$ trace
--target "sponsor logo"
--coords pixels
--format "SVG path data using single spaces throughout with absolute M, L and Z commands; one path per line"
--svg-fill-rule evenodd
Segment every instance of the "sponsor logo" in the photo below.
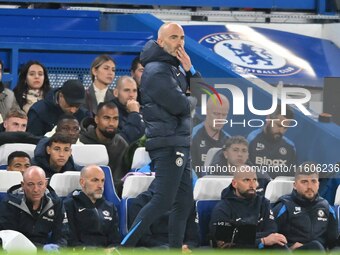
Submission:
M 49 217 L 53 217 L 55 214 L 54 210 L 52 209 L 50 209 L 47 214 L 48 214 Z
M 324 217 L 325 215 L 324 211 L 321 209 L 319 209 L 318 212 L 318 216 L 320 217 Z
M 78 208 L 78 212 L 81 212 L 85 210 L 87 208 Z

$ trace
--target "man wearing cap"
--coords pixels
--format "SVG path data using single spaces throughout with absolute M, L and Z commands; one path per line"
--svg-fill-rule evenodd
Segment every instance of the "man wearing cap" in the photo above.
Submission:
M 62 114 L 67 113 L 74 115 L 77 119 L 80 122 L 84 117 L 89 116 L 89 112 L 84 108 L 80 106 L 85 103 L 85 90 L 83 84 L 78 80 L 69 80 L 64 83 L 62 87 L 51 90 L 47 95 L 45 99 L 38 102 L 31 107 L 28 113 L 28 123 L 27 130 L 33 134 L 38 135 L 43 135 L 52 129 L 56 125 L 59 118 Z

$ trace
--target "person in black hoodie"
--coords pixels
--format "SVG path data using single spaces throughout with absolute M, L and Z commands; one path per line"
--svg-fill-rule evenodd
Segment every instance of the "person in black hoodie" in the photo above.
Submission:
M 286 236 L 288 241 L 288 246 L 293 250 L 297 249 L 302 250 L 324 250 L 328 248 L 332 248 L 336 243 L 338 236 L 338 221 L 334 210 L 324 198 L 320 197 L 318 193 L 319 185 L 319 175 L 317 171 L 317 164 L 310 162 L 304 162 L 296 171 L 295 176 L 294 189 L 290 195 L 286 195 L 281 197 L 273 209 L 278 227 L 278 231 Z
M 85 91 L 84 87 L 79 80 L 69 80 L 64 83 L 62 87 L 54 89 L 48 92 L 48 93 L 44 99 L 37 102 L 31 107 L 28 113 L 28 118 L 27 131 L 33 134 L 38 136 L 42 136 L 53 129 L 54 125 L 55 127 L 59 118 L 59 117 L 65 113 L 68 113 L 74 115 L 80 123 L 82 119 L 90 115 L 89 111 L 80 106 L 85 103 Z
M 58 173 L 62 173 L 66 171 L 80 171 L 81 167 L 74 162 L 71 154 L 72 150 L 71 148 L 72 142 L 72 138 L 64 134 L 56 132 L 52 137 L 48 138 L 43 138 L 37 145 L 34 151 L 33 165 L 37 165 L 44 169 L 47 178 L 51 178 L 53 174 Z
M 111 248 L 118 245 L 120 241 L 120 237 L 118 229 L 118 220 L 117 211 L 114 205 L 103 198 L 105 176 L 103 170 L 98 166 L 94 165 L 90 165 L 81 169 L 80 184 L 82 189 L 81 191 L 75 190 L 64 202 L 67 215 L 69 220 L 70 232 L 69 246 L 80 247 L 100 247 Z
M 118 79 L 116 88 L 114 89 L 113 93 L 115 97 L 112 101 L 117 105 L 119 112 L 119 118 L 118 131 L 121 136 L 130 144 L 136 141 L 144 135 L 145 129 L 145 125 L 141 114 L 140 113 L 140 105 L 137 99 L 137 86 L 136 81 L 131 77 L 127 76 L 123 76 Z
M 0 230 L 14 230 L 20 232 L 28 238 L 33 243 L 37 246 L 43 246 L 47 250 L 53 250 L 57 249 L 61 246 L 66 246 L 68 235 L 68 228 L 67 219 L 63 204 L 61 200 L 49 185 L 48 187 L 44 170 L 36 166 L 32 166 L 24 172 L 22 183 L 14 186 L 9 189 L 5 198 L 0 202 Z
M 158 41 L 151 40 L 145 45 L 140 57 L 144 70 L 141 80 L 141 90 L 142 112 L 146 127 L 146 149 L 149 153 L 156 173 L 155 186 L 155 193 L 151 200 L 138 214 L 129 232 L 121 243 L 124 246 L 135 246 L 143 234 L 155 220 L 172 208 L 169 218 L 169 246 L 173 248 L 182 248 L 186 221 L 190 212 L 193 199 L 191 177 L 190 134 L 191 126 L 190 111 L 190 101 L 185 94 L 189 88 L 190 77 L 201 77 L 193 66 L 189 57 L 184 48 L 184 30 L 178 23 L 170 22 L 162 25 L 158 31 Z
M 285 246 L 287 241 L 285 236 L 277 233 L 277 227 L 275 222 L 273 213 L 271 209 L 269 200 L 261 196 L 256 193 L 257 181 L 256 172 L 246 165 L 238 167 L 234 174 L 232 182 L 227 188 L 222 191 L 222 200 L 218 202 L 212 212 L 210 224 L 210 234 L 215 246 L 219 248 L 230 248 L 234 246 L 238 248 L 263 248 L 273 246 Z M 244 247 L 233 244 L 221 239 L 217 229 L 222 223 L 235 224 L 235 225 L 242 224 L 252 225 L 256 227 L 256 239 L 253 247 Z

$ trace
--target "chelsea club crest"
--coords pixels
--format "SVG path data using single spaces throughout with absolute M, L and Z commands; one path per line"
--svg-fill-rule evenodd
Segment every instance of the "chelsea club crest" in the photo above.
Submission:
M 217 54 L 228 60 L 234 67 L 234 71 L 241 73 L 250 73 L 256 76 L 286 76 L 295 74 L 301 71 L 301 68 L 291 63 L 283 56 L 279 55 L 279 52 L 275 52 L 265 46 L 250 40 L 244 36 L 238 34 L 234 32 L 223 32 L 208 35 L 199 40 L 199 43 L 213 50 Z

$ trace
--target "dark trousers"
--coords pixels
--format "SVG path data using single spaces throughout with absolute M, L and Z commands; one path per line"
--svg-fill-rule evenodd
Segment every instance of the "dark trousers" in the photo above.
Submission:
M 155 220 L 171 209 L 169 220 L 169 246 L 175 248 L 180 248 L 183 242 L 187 219 L 193 202 L 193 195 L 191 177 L 191 166 L 190 151 L 189 147 L 171 147 L 167 148 L 162 148 L 155 150 L 149 152 L 156 173 L 155 182 L 155 192 L 151 200 L 142 209 L 137 216 L 129 232 L 123 240 L 121 244 L 128 247 L 136 246 L 139 239 Z

